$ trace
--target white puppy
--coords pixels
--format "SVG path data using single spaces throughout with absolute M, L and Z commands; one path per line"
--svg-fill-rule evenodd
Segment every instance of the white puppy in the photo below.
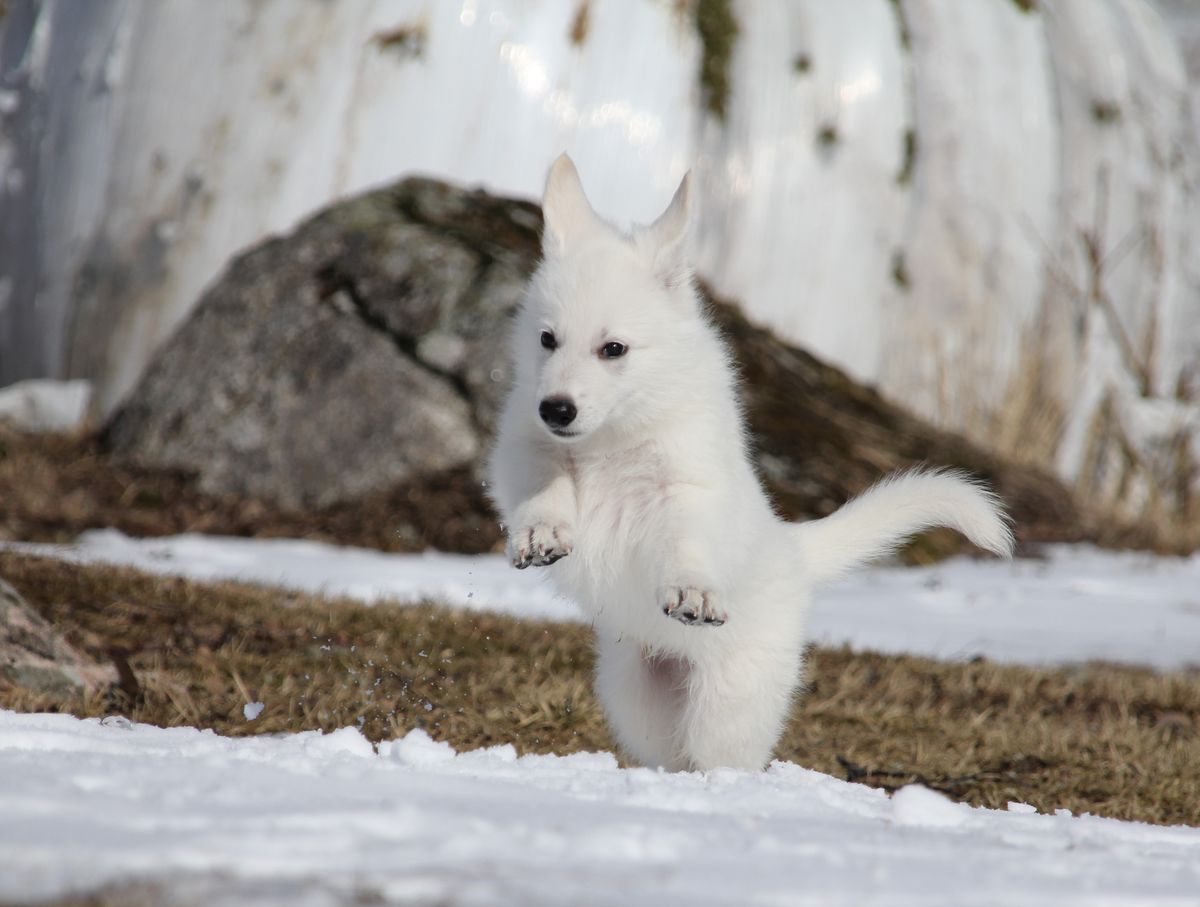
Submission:
M 686 176 L 665 213 L 654 224 L 623 234 L 601 220 L 590 207 L 573 164 L 564 154 L 552 166 L 545 191 L 543 257 L 515 321 L 512 342 L 515 383 L 502 414 L 489 485 L 509 535 L 508 553 L 515 567 L 544 567 L 562 593 L 578 602 L 594 621 L 598 650 L 597 689 L 616 738 L 640 763 L 677 770 L 705 770 L 720 766 L 759 769 L 770 759 L 801 678 L 805 623 L 811 587 L 888 552 L 914 532 L 940 524 L 955 527 L 981 547 L 1006 556 L 1012 537 L 993 494 L 950 472 L 914 472 L 891 478 L 823 520 L 791 525 L 778 518 L 760 485 L 749 457 L 729 352 L 702 310 L 684 257 L 690 194 Z

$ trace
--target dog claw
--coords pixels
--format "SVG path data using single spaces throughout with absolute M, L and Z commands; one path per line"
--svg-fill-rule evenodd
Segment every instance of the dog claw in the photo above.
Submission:
M 537 524 L 531 527 L 517 530 L 510 534 L 508 553 L 511 564 L 518 569 L 547 566 L 569 555 L 573 549 L 569 531 L 562 527 L 552 527 L 547 524 Z
M 714 594 L 694 587 L 670 586 L 665 591 L 665 603 L 662 608 L 664 614 L 689 626 L 720 627 L 727 621 L 727 615 L 716 607 Z

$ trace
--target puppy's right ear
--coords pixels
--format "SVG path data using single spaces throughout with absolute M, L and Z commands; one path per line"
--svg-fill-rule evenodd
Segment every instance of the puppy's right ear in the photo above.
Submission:
M 563 153 L 553 162 L 548 175 L 542 204 L 544 217 L 543 250 L 544 255 L 562 255 L 582 234 L 596 223 L 597 219 L 585 195 L 580 178 L 574 164 L 567 154 Z
M 649 241 L 654 259 L 654 268 L 664 285 L 671 288 L 685 284 L 691 277 L 686 250 L 691 212 L 691 172 L 684 175 L 666 211 L 652 224 L 643 230 Z

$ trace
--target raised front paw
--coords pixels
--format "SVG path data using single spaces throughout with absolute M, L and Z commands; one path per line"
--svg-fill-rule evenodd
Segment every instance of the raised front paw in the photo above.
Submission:
M 571 531 L 562 526 L 555 526 L 545 523 L 538 523 L 531 526 L 514 529 L 509 535 L 507 551 L 510 562 L 518 569 L 524 569 L 530 566 L 547 566 L 569 555 L 572 550 Z
M 727 619 L 726 613 L 718 608 L 716 596 L 711 592 L 691 586 L 667 586 L 660 595 L 661 606 L 664 614 L 687 625 L 715 627 L 723 625 Z

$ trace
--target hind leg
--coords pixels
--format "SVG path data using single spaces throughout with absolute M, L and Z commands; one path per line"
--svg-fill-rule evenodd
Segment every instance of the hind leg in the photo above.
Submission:
M 783 731 L 800 677 L 802 659 L 799 647 L 746 646 L 735 653 L 723 653 L 696 662 L 689 680 L 681 730 L 683 768 L 703 771 L 719 767 L 726 767 L 757 771 L 766 765 Z
M 610 726 L 623 750 L 636 761 L 647 767 L 680 768 L 680 745 L 679 730 L 689 669 L 687 662 L 676 656 L 648 656 L 639 643 L 602 638 L 598 639 L 596 688 Z

